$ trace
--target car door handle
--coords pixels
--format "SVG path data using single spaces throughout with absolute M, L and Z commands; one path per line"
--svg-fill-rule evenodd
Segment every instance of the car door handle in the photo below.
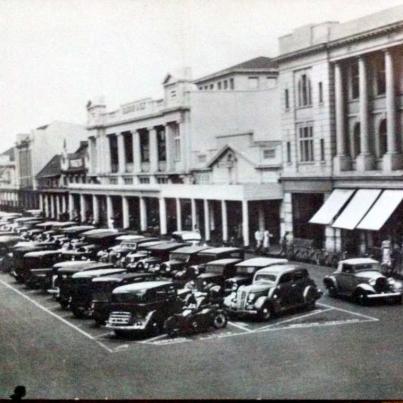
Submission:
M 296 284 L 292 284 L 292 287 L 296 287 Z

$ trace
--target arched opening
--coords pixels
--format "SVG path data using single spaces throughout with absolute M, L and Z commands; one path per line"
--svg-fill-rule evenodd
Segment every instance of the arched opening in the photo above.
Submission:
M 386 119 L 382 119 L 379 125 L 378 136 L 378 144 L 377 157 L 380 158 L 387 152 L 387 123 Z

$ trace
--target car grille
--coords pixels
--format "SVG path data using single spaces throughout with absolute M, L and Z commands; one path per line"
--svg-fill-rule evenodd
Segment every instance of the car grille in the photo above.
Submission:
M 237 297 L 238 303 L 238 309 L 244 309 L 246 304 L 247 294 L 247 292 L 243 290 L 242 290 L 238 292 L 238 299 Z
M 109 317 L 109 324 L 112 325 L 129 325 L 132 315 L 130 312 L 112 312 Z
M 376 292 L 380 293 L 381 292 L 385 292 L 389 290 L 387 279 L 385 277 L 381 277 L 376 280 L 375 287 Z

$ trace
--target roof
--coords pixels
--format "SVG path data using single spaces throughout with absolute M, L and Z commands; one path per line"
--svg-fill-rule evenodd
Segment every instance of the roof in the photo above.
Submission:
M 371 264 L 379 264 L 379 261 L 369 258 L 350 258 L 352 259 L 347 259 L 340 262 L 343 263 L 344 263 L 352 265 Z
M 8 149 L 2 153 L 0 154 L 3 156 L 8 156 L 10 160 L 11 161 L 15 161 L 15 149 L 16 148 L 12 147 Z
M 256 257 L 257 258 L 252 258 L 239 263 L 235 266 L 242 267 L 246 267 L 250 266 L 263 267 L 271 265 L 282 264 L 286 263 L 289 261 L 286 259 L 276 258 Z
M 162 286 L 172 284 L 172 282 L 170 281 L 148 281 L 146 282 L 137 283 L 133 284 L 130 284 L 115 288 L 112 293 L 114 294 L 125 293 L 131 292 L 134 291 L 146 290 Z
M 275 60 L 268 57 L 260 56 L 241 63 L 237 64 L 214 73 L 202 77 L 194 81 L 195 84 L 199 83 L 218 77 L 231 73 L 247 71 L 252 71 L 250 70 L 259 71 L 277 70 L 277 64 Z
M 215 265 L 219 266 L 220 265 L 224 266 L 226 265 L 238 263 L 240 260 L 241 259 L 231 258 L 227 258 L 223 259 L 220 259 L 212 261 L 209 262 L 204 265 L 208 266 L 212 266 Z
M 241 251 L 241 249 L 236 247 L 217 247 L 215 248 L 211 248 L 204 250 L 200 252 L 201 255 L 216 254 L 229 252 L 236 251 Z
M 57 154 L 48 162 L 36 176 L 36 178 L 40 179 L 41 178 L 56 177 L 61 175 L 61 155 Z
M 125 269 L 109 268 L 104 268 L 102 269 L 88 270 L 76 273 L 73 276 L 73 278 L 89 278 L 94 277 L 105 274 L 110 274 L 119 273 L 125 271 Z

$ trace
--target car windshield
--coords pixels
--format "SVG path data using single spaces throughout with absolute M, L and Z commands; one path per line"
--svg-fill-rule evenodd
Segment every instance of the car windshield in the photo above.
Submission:
M 205 269 L 205 273 L 222 274 L 223 270 L 223 266 L 215 265 L 207 265 Z
M 362 271 L 373 270 L 380 271 L 380 267 L 379 263 L 369 263 L 365 264 L 361 264 L 354 266 L 354 270 L 357 271 Z
M 112 298 L 114 302 L 125 303 L 136 303 L 145 302 L 146 300 L 146 292 L 142 290 L 139 290 L 139 291 L 127 293 L 114 294 Z
M 171 253 L 170 256 L 170 260 L 176 260 L 182 262 L 187 262 L 189 260 L 190 256 L 189 254 L 181 253 Z
M 276 283 L 277 276 L 275 274 L 271 274 L 265 273 L 264 274 L 260 274 L 256 275 L 255 280 L 255 282 Z
M 237 268 L 237 274 L 252 274 L 257 270 L 256 267 L 252 266 L 241 266 Z

